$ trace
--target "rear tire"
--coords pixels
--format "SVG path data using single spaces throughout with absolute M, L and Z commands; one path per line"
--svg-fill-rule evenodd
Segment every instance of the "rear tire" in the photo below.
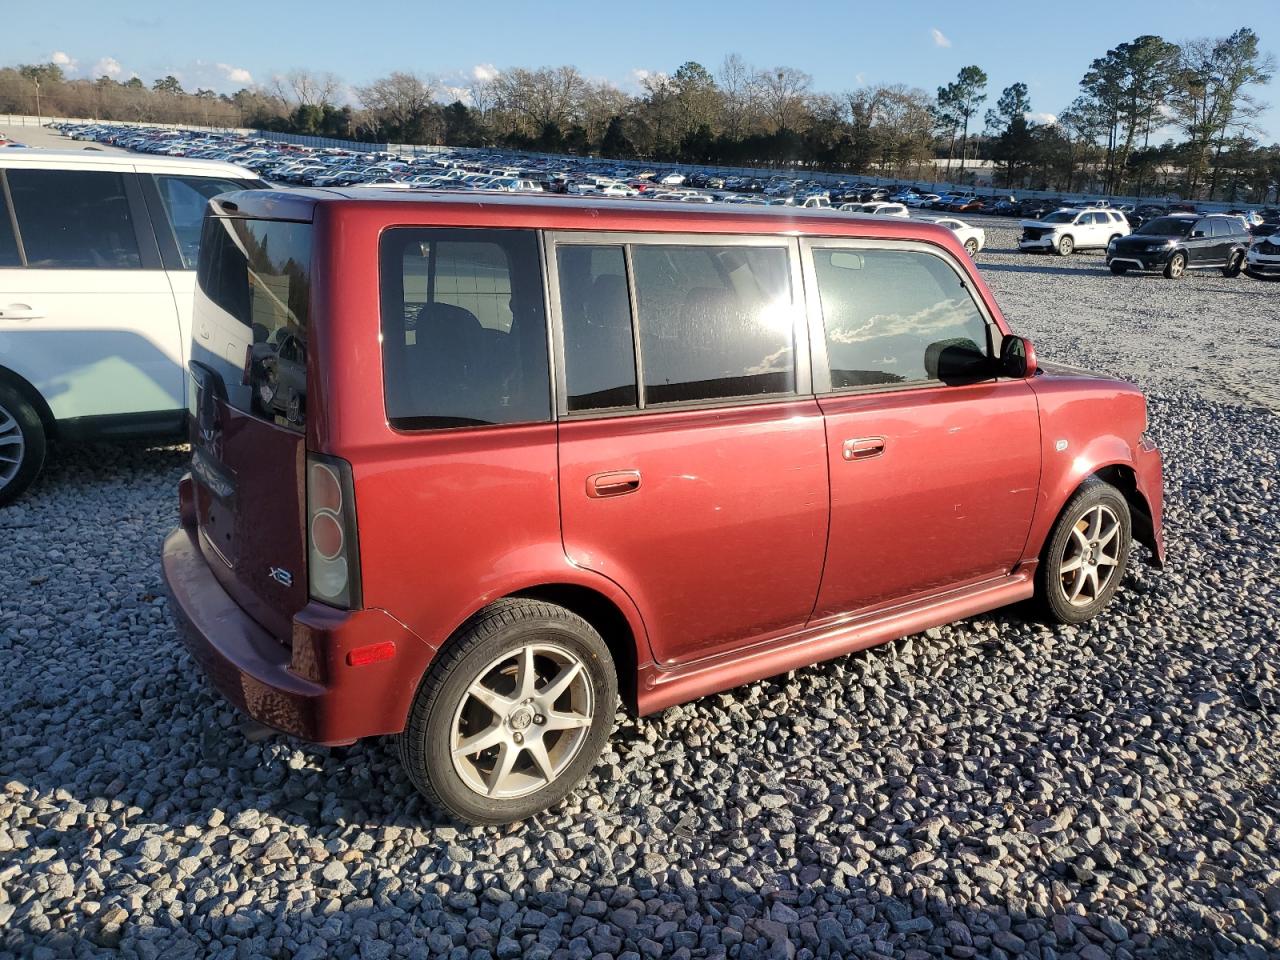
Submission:
M 1122 275 L 1126 273 L 1129 265 L 1120 263 L 1113 263 L 1109 265 L 1111 273 L 1115 275 Z
M 1163 274 L 1167 279 L 1177 280 L 1182 278 L 1185 273 L 1187 257 L 1184 253 L 1178 252 L 1171 257 L 1165 267 Z
M 598 632 L 582 618 L 564 608 L 533 599 L 509 598 L 498 601 L 473 616 L 439 652 L 419 686 L 399 743 L 400 759 L 413 785 L 436 807 L 469 824 L 505 824 L 523 820 L 559 803 L 590 772 L 611 732 L 617 703 L 617 680 L 610 652 Z
M 1075 248 L 1073 239 L 1070 235 L 1061 237 L 1056 248 L 1057 253 L 1061 256 L 1067 256 L 1073 253 Z
M 44 425 L 38 413 L 23 393 L 7 380 L 0 379 L 0 507 L 12 502 L 25 491 L 39 474 L 45 459 L 47 443 Z
M 1238 276 L 1241 272 L 1244 264 L 1245 256 L 1243 252 L 1239 251 L 1235 251 L 1222 271 L 1223 276 L 1227 278 L 1233 278 Z
M 964 243 L 964 247 L 971 259 L 975 258 L 979 248 L 977 240 L 973 238 L 971 238 Z
M 1093 618 L 1109 604 L 1123 579 L 1132 543 L 1131 515 L 1125 497 L 1114 487 L 1094 477 L 1085 481 L 1064 507 L 1046 543 L 1036 575 L 1037 597 L 1051 620 L 1066 624 L 1078 624 Z

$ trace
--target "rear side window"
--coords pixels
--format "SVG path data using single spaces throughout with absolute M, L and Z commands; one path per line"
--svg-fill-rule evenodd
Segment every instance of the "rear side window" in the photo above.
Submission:
M 987 323 L 955 271 L 936 255 L 912 250 L 833 249 L 813 249 L 813 260 L 824 323 L 833 389 L 971 378 L 985 367 L 990 348 Z
M 539 250 L 535 231 L 398 228 L 384 232 L 380 246 L 381 312 L 386 409 L 391 424 L 399 429 L 426 429 L 542 421 L 551 419 L 547 334 Z
M 141 267 L 139 247 L 122 174 L 106 171 L 11 169 L 6 174 L 28 266 L 34 268 L 89 269 L 125 269 Z
M 156 175 L 155 180 L 185 269 L 196 269 L 204 213 L 207 200 L 221 193 L 242 190 L 253 186 L 258 182 L 185 175 Z
M 791 289 L 788 250 L 770 247 L 636 244 L 632 250 L 645 405 L 791 393 L 795 388 Z
M 1216 237 L 1229 237 L 1232 233 L 1230 223 L 1224 218 L 1210 220 L 1212 231 L 1211 236 Z
M 197 279 L 199 290 L 195 306 L 196 346 L 204 339 L 211 343 L 228 392 L 228 400 L 235 408 L 300 430 L 305 424 L 307 385 L 307 347 L 311 291 L 311 223 L 242 219 L 208 216 L 204 222 Z M 196 359 L 211 359 L 194 353 Z
M 21 258 L 12 225 L 11 215 L 3 189 L 0 189 L 0 268 L 21 266 Z

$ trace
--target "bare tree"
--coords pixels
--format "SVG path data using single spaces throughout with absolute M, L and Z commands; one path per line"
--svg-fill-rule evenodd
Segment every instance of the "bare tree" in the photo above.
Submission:
M 725 134 L 733 140 L 743 135 L 753 114 L 757 91 L 753 79 L 755 72 L 738 54 L 730 54 L 723 60 L 717 76 L 718 84 L 723 98 L 722 115 L 722 124 Z
M 436 79 L 410 72 L 394 71 L 385 77 L 377 79 L 371 85 L 355 88 L 361 104 L 386 123 L 404 131 L 409 129 L 433 103 L 438 86 Z
M 342 80 L 332 72 L 294 69 L 285 74 L 273 77 L 271 89 L 273 93 L 289 104 L 291 108 L 300 106 L 307 107 L 320 107 L 333 104 L 342 88 Z
M 533 68 L 516 68 L 500 73 L 494 80 L 496 105 L 516 118 L 518 126 L 529 136 L 540 136 L 545 129 L 553 126 L 563 130 L 569 122 L 577 118 L 586 85 L 578 70 L 571 66 Z
M 803 71 L 787 66 L 779 66 L 759 71 L 754 78 L 754 84 L 758 91 L 766 117 L 773 131 L 784 129 L 799 130 L 805 110 L 805 98 L 812 84 L 812 77 Z

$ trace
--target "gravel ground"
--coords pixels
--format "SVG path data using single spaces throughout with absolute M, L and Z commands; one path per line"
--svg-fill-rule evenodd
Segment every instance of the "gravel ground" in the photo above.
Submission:
M 1210 365 L 1187 376 L 1186 331 L 1231 322 L 1238 298 L 1265 285 L 1198 276 L 1176 284 L 1102 275 L 1096 254 L 1066 261 L 1009 255 L 1012 232 L 996 230 L 981 261 L 1014 323 L 1038 341 L 1043 356 L 1134 374 L 1152 388 L 1152 429 L 1167 455 L 1169 570 L 1136 565 L 1106 618 L 1081 628 L 1044 628 L 1018 609 L 981 617 L 635 721 L 621 717 L 611 748 L 583 789 L 560 810 L 514 829 L 470 829 L 436 821 L 399 772 L 389 740 L 328 751 L 257 733 L 206 688 L 167 619 L 156 552 L 175 517 L 175 484 L 186 458 L 182 448 L 100 447 L 58 451 L 38 488 L 0 517 L 0 654 L 8 664 L 0 690 L 0 955 L 183 957 L 691 958 L 930 957 L 1249 957 L 1280 956 L 1280 681 L 1277 677 L 1280 421 L 1258 391 L 1249 406 L 1219 401 L 1239 384 Z M 1253 306 L 1228 337 L 1275 328 L 1276 308 Z

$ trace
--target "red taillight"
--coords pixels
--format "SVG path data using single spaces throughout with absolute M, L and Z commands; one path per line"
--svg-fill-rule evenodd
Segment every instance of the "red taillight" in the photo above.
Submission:
M 307 478 L 308 581 L 310 597 L 334 606 L 349 609 L 359 605 L 359 571 L 354 498 L 350 465 L 336 458 L 308 453 Z
M 360 666 L 391 659 L 395 654 L 395 645 L 393 641 L 385 641 L 355 649 L 348 652 L 346 659 L 348 666 Z

